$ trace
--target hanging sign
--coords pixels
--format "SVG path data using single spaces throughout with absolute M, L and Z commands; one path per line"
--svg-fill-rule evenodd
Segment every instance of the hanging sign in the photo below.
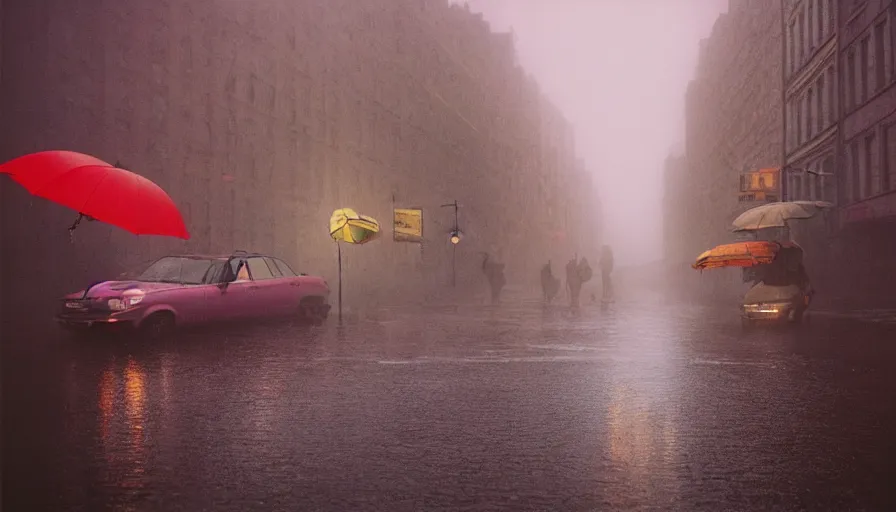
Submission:
M 414 242 L 419 243 L 423 241 L 423 223 L 422 219 L 423 213 L 422 209 L 417 209 L 395 208 L 393 212 L 393 237 L 395 241 L 406 242 Z

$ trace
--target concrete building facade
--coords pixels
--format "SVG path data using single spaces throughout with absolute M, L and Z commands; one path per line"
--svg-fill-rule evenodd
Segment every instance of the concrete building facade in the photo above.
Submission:
M 833 242 L 835 259 L 830 271 L 838 277 L 837 289 L 852 305 L 896 305 L 896 294 L 892 293 L 896 285 L 896 86 L 896 49 L 894 45 L 894 17 L 896 13 L 896 2 L 889 0 L 841 0 L 838 4 L 838 49 L 842 72 L 840 81 L 842 104 L 840 124 L 841 135 L 840 170 L 837 224 Z
M 781 76 L 784 89 L 784 124 L 785 140 L 782 200 L 817 200 L 838 203 L 838 183 L 844 176 L 837 163 L 841 156 L 840 139 L 840 53 L 838 49 L 838 3 L 834 0 L 782 0 L 784 47 Z M 835 223 L 833 218 L 791 223 L 791 234 L 806 250 L 806 264 L 821 297 L 830 297 L 835 288 L 829 270 L 835 261 L 830 235 Z
M 786 48 L 783 63 L 785 123 L 786 144 L 785 151 L 785 199 L 836 201 L 836 167 L 839 115 L 838 73 L 837 3 L 833 0 L 785 0 L 783 4 Z
M 687 188 L 667 183 L 668 194 L 685 194 L 684 190 L 703 185 L 696 204 L 684 209 L 691 218 L 677 221 L 697 231 L 686 243 L 704 245 L 719 237 L 735 214 L 753 204 L 734 205 L 731 192 L 738 182 L 728 171 L 738 167 L 755 169 L 782 166 L 782 200 L 821 200 L 835 203 L 834 212 L 813 220 L 792 223 L 791 234 L 806 250 L 806 262 L 822 302 L 839 302 L 851 306 L 893 304 L 896 275 L 896 163 L 896 111 L 896 55 L 892 20 L 896 4 L 888 0 L 785 0 L 732 2 L 701 49 L 700 67 L 688 93 Z M 737 120 L 742 132 L 725 127 L 726 120 Z M 778 73 L 778 99 L 769 89 Z M 751 101 L 762 97 L 767 108 Z M 718 286 L 738 291 L 730 282 Z M 753 95 L 742 95 L 743 90 L 753 90 Z
M 896 253 L 896 185 L 892 185 L 890 166 L 887 154 L 896 151 L 896 130 L 890 130 L 896 108 L 894 81 L 892 2 L 873 0 L 784 0 L 786 50 L 783 77 L 787 93 L 785 122 L 787 137 L 785 200 L 822 200 L 834 203 L 838 209 L 821 222 L 796 223 L 792 229 L 795 236 L 807 249 L 807 263 L 822 297 L 841 299 L 852 305 L 881 303 L 896 284 L 896 269 L 892 263 Z
M 255 250 L 280 254 L 298 270 L 336 279 L 335 248 L 326 231 L 331 210 L 348 205 L 383 222 L 384 235 L 377 243 L 347 248 L 345 256 L 346 301 L 349 306 L 400 297 L 417 298 L 449 284 L 451 253 L 447 238 L 454 212 L 439 205 L 458 200 L 464 242 L 458 249 L 458 285 L 472 289 L 484 286 L 479 267 L 483 251 L 507 261 L 509 282 L 526 280 L 545 259 L 576 250 L 567 236 L 559 243 L 553 235 L 565 218 L 590 214 L 572 209 L 567 198 L 580 193 L 571 128 L 517 64 L 511 36 L 493 33 L 482 17 L 441 0 L 414 0 L 233 2 L 225 0 L 169 1 L 37 0 L 3 3 L 0 161 L 47 148 L 82 151 L 139 172 L 166 189 L 182 210 L 193 237 L 189 242 L 136 236 L 96 223 L 81 226 L 71 242 L 65 230 L 76 214 L 29 195 L 7 179 L 1 180 L 3 316 L 49 303 L 61 293 L 143 265 L 165 253 Z M 423 207 L 426 243 L 421 246 L 391 242 L 392 205 Z
M 703 296 L 738 296 L 742 276 L 734 271 L 709 272 L 699 275 L 686 266 L 703 250 L 735 239 L 729 228 L 735 217 L 753 205 L 738 202 L 740 172 L 748 169 L 780 166 L 783 153 L 782 92 L 780 74 L 782 48 L 781 35 L 781 10 L 777 0 L 730 0 L 727 12 L 720 16 L 708 38 L 701 42 L 697 69 L 686 95 L 686 119 L 685 170 L 670 171 L 667 187 L 666 219 L 674 219 L 675 226 L 666 228 L 669 237 L 680 236 L 673 254 L 683 259 L 686 254 L 691 254 L 689 261 L 676 261 L 670 272 L 687 275 L 683 282 Z M 673 160 L 668 161 L 672 169 L 681 163 Z

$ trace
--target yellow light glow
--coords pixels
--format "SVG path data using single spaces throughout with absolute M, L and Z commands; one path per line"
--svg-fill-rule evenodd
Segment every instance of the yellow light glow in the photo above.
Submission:
M 460 237 L 456 235 L 452 235 L 450 239 L 451 243 L 456 245 L 457 244 L 459 243 L 460 239 Z

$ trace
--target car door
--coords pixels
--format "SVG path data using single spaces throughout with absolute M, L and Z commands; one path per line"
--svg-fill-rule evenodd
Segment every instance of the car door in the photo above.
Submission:
M 286 315 L 294 315 L 298 310 L 303 291 L 301 279 L 297 278 L 285 265 L 278 265 L 278 259 L 270 257 L 265 257 L 265 260 L 275 277 L 277 284 L 277 297 L 282 303 L 284 307 Z
M 283 279 L 282 275 L 276 267 L 272 268 L 267 262 L 267 258 L 260 256 L 254 256 L 247 259 L 249 270 L 255 283 L 254 296 L 255 306 L 258 310 L 259 316 L 279 316 L 292 314 L 289 297 L 292 288 L 289 283 Z
M 252 288 L 256 285 L 252 280 L 250 275 L 244 275 L 232 281 L 228 280 L 228 276 L 239 276 L 244 273 L 239 271 L 247 264 L 245 258 L 231 258 L 227 263 L 225 270 L 216 286 L 210 288 L 207 296 L 208 316 L 208 321 L 217 321 L 240 320 L 250 318 L 256 315 L 256 304 L 253 299 L 255 290 Z
M 276 268 L 282 277 L 281 279 L 285 286 L 284 299 L 288 306 L 290 311 L 294 312 L 299 310 L 300 302 L 306 291 L 302 285 L 303 279 L 294 272 L 286 263 L 279 259 L 275 258 L 267 258 L 270 268 Z

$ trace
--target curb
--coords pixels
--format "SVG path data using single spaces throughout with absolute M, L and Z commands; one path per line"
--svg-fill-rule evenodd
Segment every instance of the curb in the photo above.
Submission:
M 811 311 L 811 315 L 843 320 L 848 320 L 866 323 L 870 323 L 886 325 L 896 325 L 896 309 L 874 309 L 872 310 L 836 311 L 824 310 Z

